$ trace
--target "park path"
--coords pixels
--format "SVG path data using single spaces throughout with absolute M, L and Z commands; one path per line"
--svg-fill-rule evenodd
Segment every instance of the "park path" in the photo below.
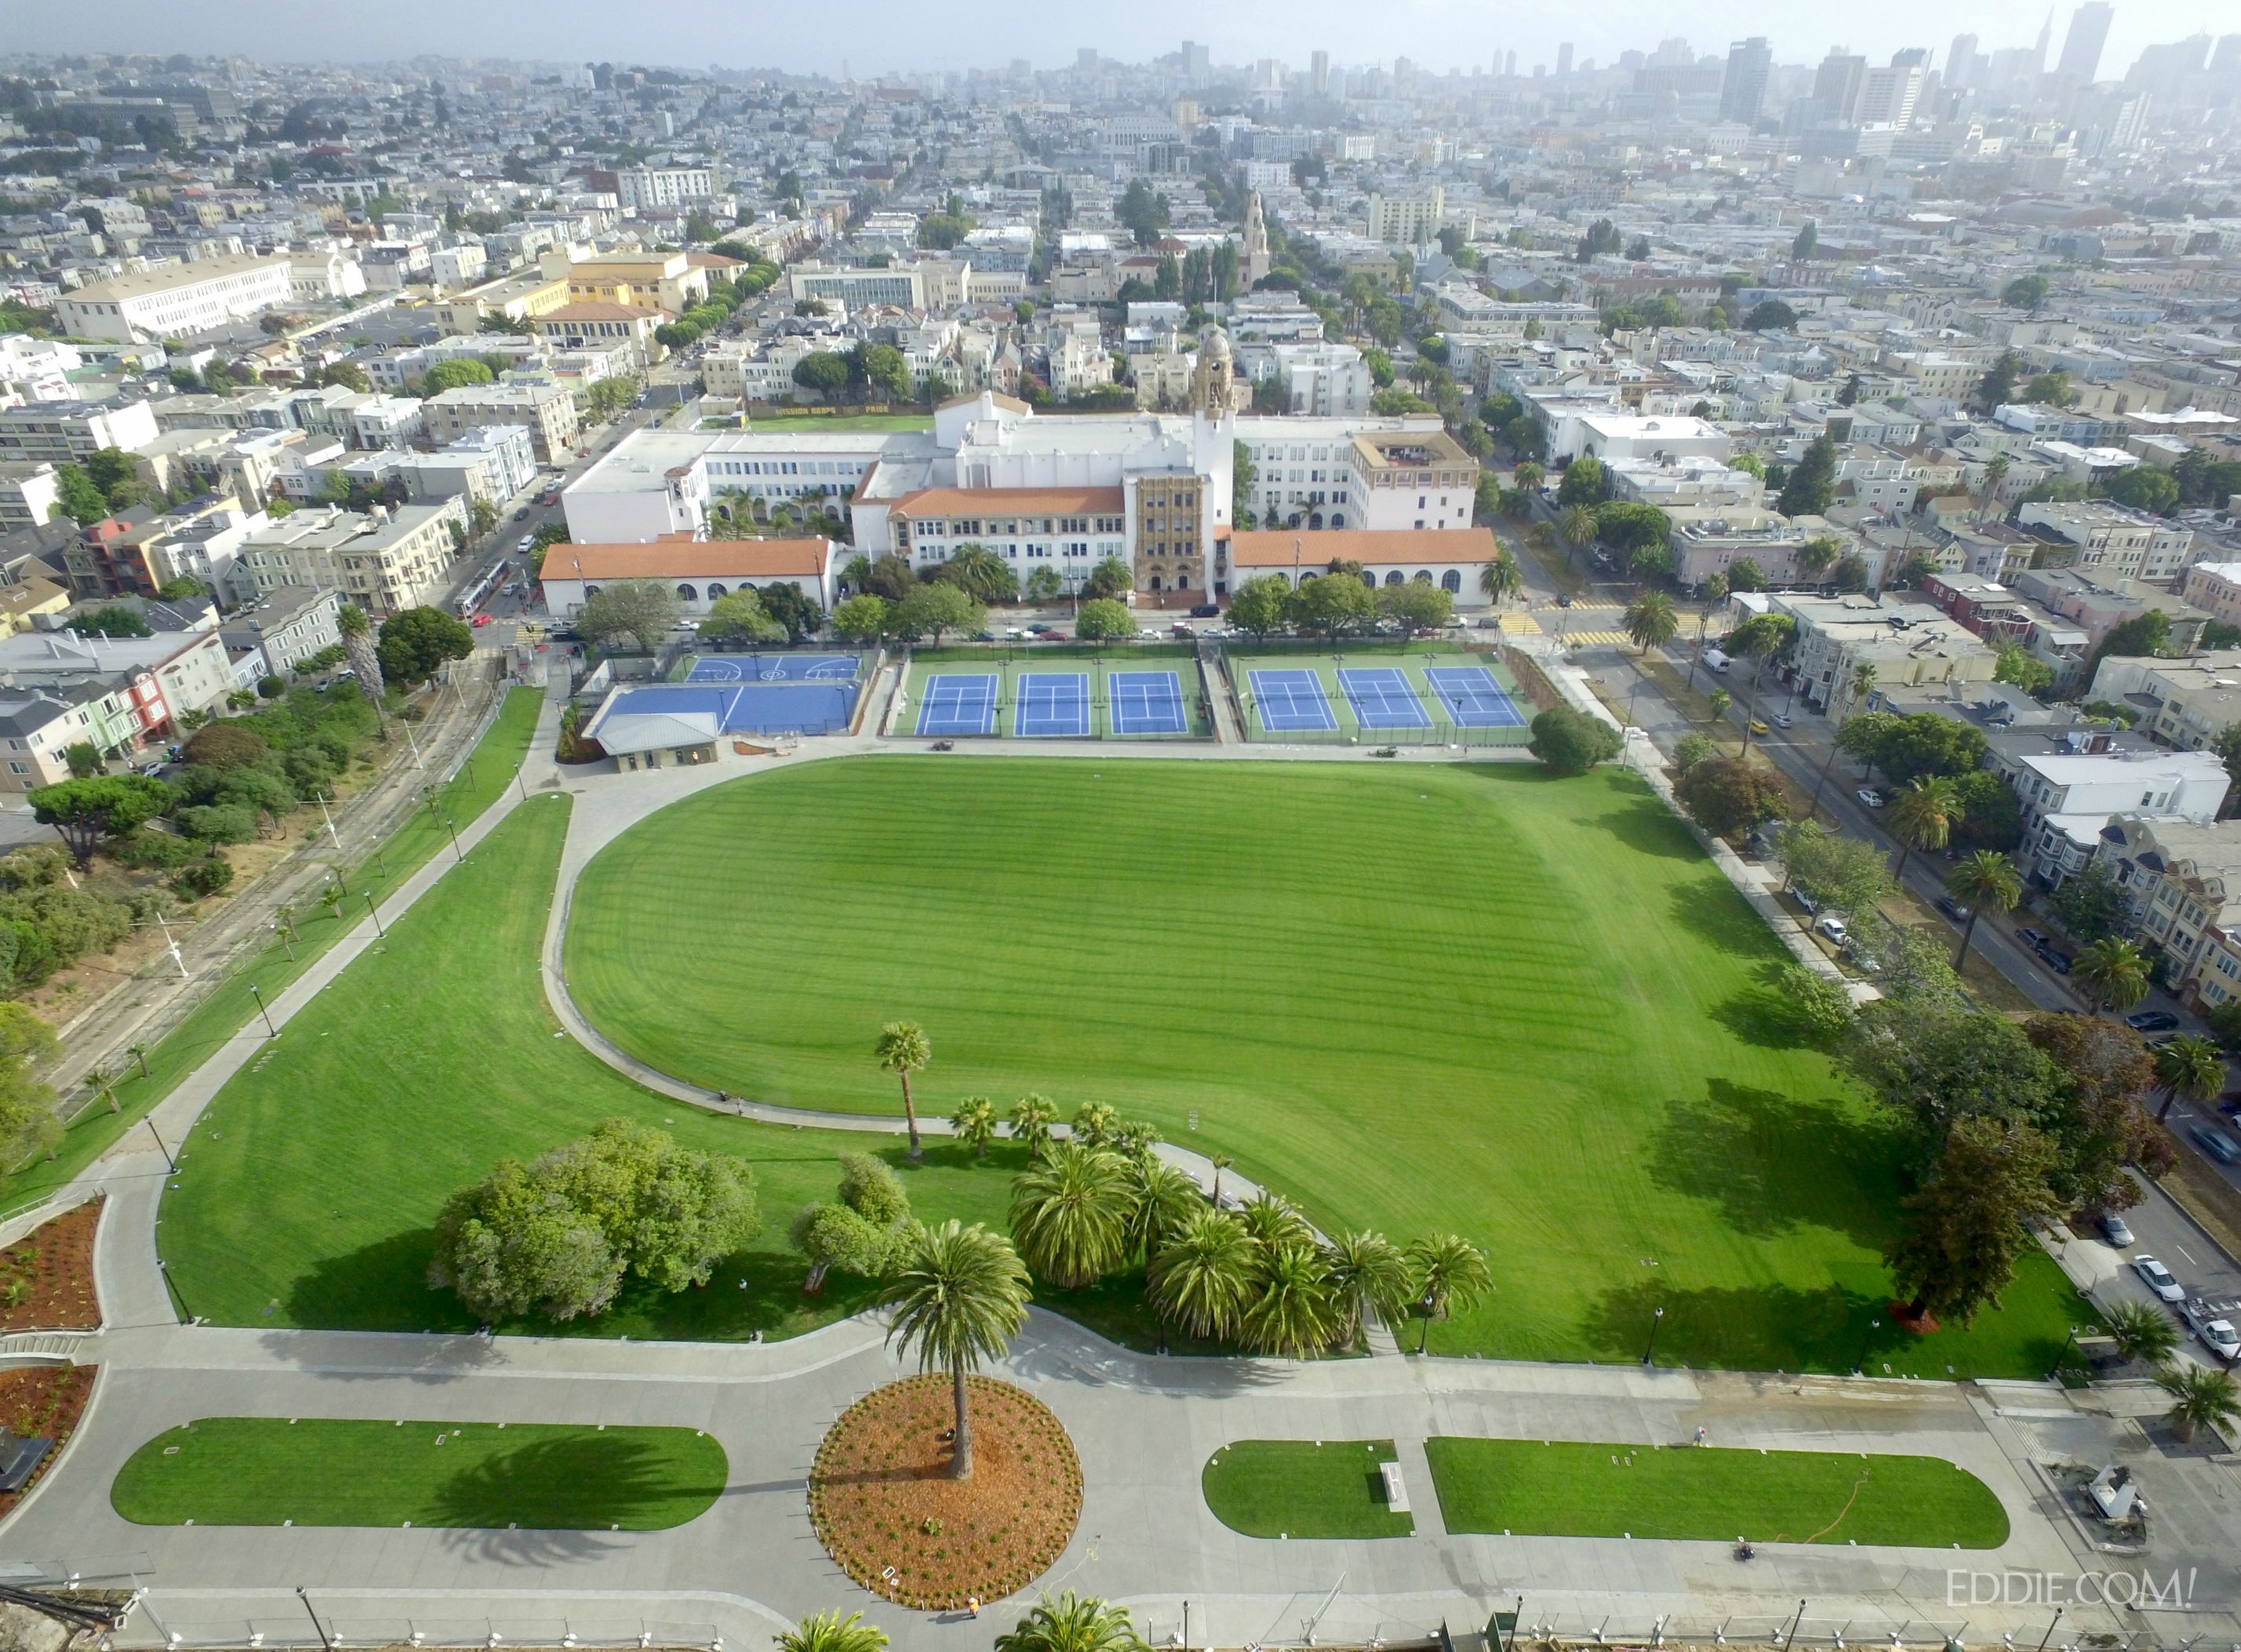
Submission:
M 899 1369 L 878 1323 L 863 1317 L 774 1345 L 651 1343 L 587 1337 L 500 1338 L 242 1329 L 182 1325 L 155 1256 L 165 1161 L 144 1131 L 91 1167 L 72 1191 L 110 1195 L 96 1255 L 107 1326 L 81 1356 L 104 1368 L 92 1408 L 59 1466 L 0 1528 L 0 1562 L 130 1569 L 152 1587 L 124 1644 L 311 1643 L 297 1586 L 310 1589 L 330 1631 L 353 1640 L 557 1643 L 568 1630 L 594 1639 L 622 1623 L 666 1638 L 746 1646 L 809 1610 L 866 1603 L 815 1545 L 801 1494 L 816 1442 L 838 1411 Z M 1187 1601 L 1197 1644 L 1293 1640 L 1308 1618 L 1324 1640 L 1426 1634 L 1442 1620 L 1463 1629 L 1526 1591 L 1529 1619 L 1568 1627 L 1694 1625 L 1766 1637 L 1808 1596 L 1807 1639 L 1941 1638 L 1970 1614 L 1947 1607 L 1946 1556 L 1880 1548 L 1774 1550 L 1744 1574 L 1719 1545 L 1442 1535 L 1422 1442 L 1442 1432 L 1674 1444 L 1703 1423 L 1720 1444 L 1930 1451 L 1978 1473 L 2008 1506 L 2015 1532 L 2004 1548 L 1967 1563 L 2063 1570 L 2080 1561 L 2027 1467 L 2032 1446 L 1993 1408 L 1955 1385 L 1725 1376 L 1667 1370 L 1398 1357 L 1301 1363 L 1138 1355 L 1039 1308 L 998 1371 L 1050 1403 L 1078 1442 L 1088 1490 L 1076 1539 L 1039 1588 L 1080 1587 L 1129 1604 L 1154 1641 L 1176 1634 Z M 731 1455 L 732 1480 L 715 1513 L 667 1533 L 584 1534 L 130 1527 L 107 1501 L 115 1469 L 152 1433 L 195 1416 L 223 1414 L 672 1423 L 709 1429 Z M 1199 1468 L 1220 1445 L 1245 1437 L 1394 1438 L 1404 1452 L 1420 1535 L 1386 1542 L 1272 1542 L 1238 1536 L 1213 1520 L 1198 1492 Z M 545 756 L 558 720 L 550 704 L 520 784 L 461 834 L 470 857 L 515 809 L 565 789 L 575 800 L 561 894 L 599 847 L 659 806 L 743 771 L 729 764 L 626 777 L 564 773 Z M 157 1127 L 176 1145 L 211 1097 L 268 1043 L 261 1023 L 237 1036 L 158 1107 Z M 903 1652 L 979 1649 L 991 1629 L 868 1603 Z M 270 1006 L 278 1033 L 377 938 L 371 919 L 348 934 Z M 388 893 L 379 915 L 393 922 L 457 862 L 438 859 Z M 773 1121 L 893 1132 L 901 1121 L 772 1109 Z M 2062 1410 L 2059 1391 L 2021 1384 L 2028 1417 Z M 647 1069 L 629 1075 L 677 1100 L 713 1101 Z M 602 1043 L 579 1017 L 568 1029 L 597 1052 Z M 556 899 L 547 966 L 565 920 Z M 1226 1169 L 1223 1193 L 1254 1191 Z

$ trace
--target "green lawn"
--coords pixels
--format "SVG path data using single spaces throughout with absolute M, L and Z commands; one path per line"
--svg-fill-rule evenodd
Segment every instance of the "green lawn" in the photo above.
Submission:
M 725 1489 L 729 1463 L 718 1441 L 694 1430 L 671 1427 L 612 1427 L 236 1417 L 206 1418 L 155 1436 L 130 1458 L 112 1484 L 112 1503 L 124 1519 L 142 1525 L 331 1526 L 658 1530 L 685 1524 L 707 1510 Z
M 1388 1508 L 1379 1465 L 1396 1459 L 1392 1441 L 1248 1440 L 1235 1442 L 1214 1455 L 1202 1471 L 1202 1491 L 1209 1508 L 1225 1525 L 1246 1535 L 1268 1538 L 1379 1538 L 1414 1535 L 1412 1517 Z
M 213 1100 L 184 1146 L 180 1178 L 164 1199 L 159 1246 L 191 1312 L 229 1325 L 467 1331 L 477 1323 L 453 1295 L 425 1284 L 433 1220 L 451 1191 L 481 1177 L 499 1156 L 531 1157 L 616 1115 L 668 1128 L 683 1142 L 751 1161 L 764 1225 L 756 1244 L 722 1265 L 709 1287 L 673 1296 L 626 1287 L 615 1308 L 595 1321 L 503 1326 L 544 1334 L 717 1339 L 793 1334 L 866 1306 L 869 1284 L 835 1274 L 815 1300 L 800 1296 L 806 1264 L 786 1247 L 785 1227 L 801 1204 L 833 1194 L 840 1152 L 878 1149 L 897 1165 L 921 1214 L 1000 1222 L 1020 1150 L 1000 1145 L 984 1165 L 945 1142 L 909 1169 L 900 1144 L 850 1134 L 752 1125 L 658 1097 L 624 1080 L 559 1030 L 544 1003 L 537 962 L 572 802 L 550 793 L 522 805 L 329 988 Z
M 1444 1520 L 1449 1532 L 1658 1539 L 1845 1543 L 1974 1548 L 1997 1548 L 2009 1538 L 2010 1522 L 1997 1498 L 1981 1480 L 1944 1460 L 1926 1456 L 1636 1446 L 1435 1436 L 1426 1443 Z
M 1487 1247 L 1499 1289 L 1474 1311 L 1433 1330 L 1435 1350 L 1506 1357 L 1636 1359 L 1661 1306 L 1660 1361 L 1768 1370 L 1880 1368 L 1928 1376 L 2044 1374 L 2081 1310 L 2052 1264 L 2035 1257 L 1997 1312 L 1924 1340 L 1892 1327 L 1881 1252 L 1898 1214 L 1900 1141 L 1821 1053 L 1788 1042 L 1769 987 L 1786 954 L 1640 780 L 1616 770 L 1555 782 L 1532 768 L 873 757 L 806 766 L 719 786 L 673 806 L 607 848 L 578 886 L 567 950 L 579 1000 L 612 1037 L 657 1067 L 706 1085 L 798 1106 L 893 1113 L 897 1090 L 870 1059 L 880 1025 L 906 1016 L 927 1026 L 935 1054 L 917 1090 L 930 1114 L 971 1094 L 1107 1100 L 1294 1196 L 1325 1228 L 1376 1225 L 1398 1239 L 1453 1227 Z
M 0 1209 L 12 1209 L 67 1183 L 164 1099 L 172 1088 L 258 1016 L 249 987 L 255 982 L 269 1000 L 365 916 L 363 899 L 335 918 L 323 906 L 309 905 L 298 919 L 298 938 L 291 947 L 277 941 L 237 965 L 172 1033 L 151 1047 L 144 1079 L 137 1065 L 125 1065 L 126 1079 L 117 1087 L 118 1113 L 95 1107 L 79 1113 L 54 1160 L 37 1159 L 0 1180 Z M 445 817 L 464 828 L 511 787 L 537 726 L 545 698 L 539 689 L 511 690 L 496 721 L 452 781 L 438 786 L 432 808 L 420 808 L 383 843 L 377 855 L 348 870 L 348 886 L 355 896 L 369 889 L 379 893 L 420 867 L 440 847 L 450 853 Z

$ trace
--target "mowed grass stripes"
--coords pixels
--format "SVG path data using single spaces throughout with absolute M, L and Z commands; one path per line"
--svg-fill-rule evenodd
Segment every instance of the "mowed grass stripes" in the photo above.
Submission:
M 1545 1359 L 1637 1357 L 1661 1305 L 1660 1360 L 1757 1368 L 1851 1368 L 1863 1358 L 1925 1376 L 2044 1373 L 2068 1331 L 2069 1301 L 2051 1265 L 2034 1265 L 1977 1328 L 1922 1340 L 1890 1331 L 1882 1250 L 1898 1211 L 1897 1140 L 1820 1055 L 1771 1032 L 1768 981 L 1785 954 L 1636 779 L 1614 771 L 1555 782 L 1529 768 L 949 758 L 826 761 L 736 781 L 685 799 L 621 838 L 593 861 L 577 886 L 566 953 L 578 1000 L 612 1039 L 658 1067 L 709 1086 L 795 1106 L 894 1113 L 898 1090 L 870 1055 L 881 1023 L 906 1017 L 927 1027 L 935 1059 L 916 1084 L 920 1108 L 939 1114 L 968 1094 L 1105 1100 L 1296 1197 L 1324 1228 L 1377 1226 L 1398 1239 L 1452 1228 L 1487 1247 L 1499 1288 L 1473 1312 L 1432 1332 L 1434 1350 Z

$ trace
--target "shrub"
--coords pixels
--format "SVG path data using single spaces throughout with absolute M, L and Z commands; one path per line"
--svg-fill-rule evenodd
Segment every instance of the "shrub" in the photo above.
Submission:
M 221 772 L 260 763 L 271 756 L 271 744 L 257 730 L 240 721 L 220 721 L 198 730 L 184 743 L 184 752 L 189 764 L 205 766 Z
M 237 804 L 223 804 L 183 808 L 174 817 L 174 824 L 184 837 L 208 844 L 237 844 L 251 841 L 256 835 L 258 813 L 254 808 Z
M 218 893 L 230 886 L 234 877 L 234 868 L 223 854 L 213 850 L 203 858 L 192 860 L 182 866 L 171 879 L 171 886 L 184 898 L 192 900 Z
M 1676 786 L 1676 795 L 1698 825 L 1714 836 L 1727 838 L 1778 812 L 1780 792 L 1772 772 L 1740 758 L 1712 757 L 1694 765 Z
M 1671 757 L 1672 765 L 1679 774 L 1684 775 L 1697 764 L 1717 754 L 1717 746 L 1709 737 L 1700 732 L 1691 732 L 1677 741 Z
M 287 685 L 283 678 L 269 674 L 259 679 L 255 692 L 258 698 L 268 700 L 278 699 L 287 692 Z
M 1596 764 L 1619 756 L 1623 744 L 1618 731 L 1600 719 L 1562 706 L 1540 713 L 1532 720 L 1529 749 L 1551 773 L 1568 776 L 1583 773 Z
M 111 853 L 121 864 L 140 870 L 166 872 L 177 869 L 199 853 L 192 843 L 169 833 L 144 829 L 118 843 Z

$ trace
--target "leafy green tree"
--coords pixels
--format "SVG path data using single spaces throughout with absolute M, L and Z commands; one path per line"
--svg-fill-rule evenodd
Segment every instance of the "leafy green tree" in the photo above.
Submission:
M 2241 1415 L 2241 1390 L 2231 1372 L 2190 1363 L 2158 1371 L 2154 1381 L 2174 1401 L 2165 1418 L 2176 1438 L 2191 1441 L 2204 1426 L 2220 1430 Z
M 1957 1319 L 1967 1326 L 1986 1305 L 1997 1307 L 2020 1261 L 2037 1248 L 2030 1221 L 2055 1214 L 2058 1205 L 2048 1184 L 2055 1163 L 2051 1143 L 2030 1126 L 1977 1115 L 1954 1123 L 1923 1185 L 1904 1201 L 1909 1224 L 1887 1256 L 1898 1289 L 1908 1295 L 1908 1316 L 1915 1321 Z
M 1144 1642 L 1134 1627 L 1127 1610 L 1094 1598 L 1079 1598 L 1069 1588 L 1054 1604 L 1047 1595 L 1022 1618 L 1013 1630 L 995 1638 L 993 1652 L 1147 1652 Z M 1140 179 L 1130 189 L 1141 186 Z
M 1695 821 L 1708 833 L 1716 837 L 1730 839 L 1779 806 L 1779 786 L 1772 772 L 1741 757 L 1713 756 L 1692 766 L 1676 786 L 1676 796 Z
M 1375 595 L 1359 579 L 1345 573 L 1328 573 L 1304 579 L 1288 600 L 1287 612 L 1292 624 L 1301 631 L 1333 639 L 1370 630 L 1378 614 Z
M 789 1233 L 793 1242 L 819 1269 L 835 1267 L 868 1279 L 886 1276 L 914 1240 L 909 1201 L 899 1179 L 885 1163 L 867 1154 L 849 1154 L 840 1155 L 841 1179 L 836 1202 L 808 1204 L 797 1216 Z
M 37 821 L 54 827 L 81 869 L 90 866 L 93 853 L 104 838 L 123 838 L 166 810 L 171 801 L 169 789 L 159 780 L 137 775 L 110 776 L 104 775 L 68 780 L 30 790 L 26 798 Z
M 996 1136 L 999 1120 L 993 1103 L 985 1097 L 974 1096 L 962 1100 L 951 1119 L 953 1135 L 956 1140 L 974 1149 L 976 1160 L 986 1160 L 988 1147 Z
M 1127 563 L 1118 557 L 1107 557 L 1100 560 L 1093 568 L 1084 583 L 1080 594 L 1086 599 L 1125 599 L 1133 586 L 1133 575 Z
M 795 365 L 791 376 L 796 385 L 827 399 L 835 398 L 848 386 L 852 377 L 847 358 L 835 352 L 819 351 L 805 354 Z
M 577 616 L 577 628 L 589 639 L 609 647 L 628 640 L 647 653 L 653 653 L 665 642 L 682 615 L 682 602 L 674 586 L 662 580 L 628 579 L 602 585 L 585 600 Z
M 1446 1234 L 1422 1238 L 1410 1245 L 1406 1254 L 1415 1278 L 1415 1294 L 1427 1321 L 1420 1339 L 1420 1353 L 1423 1352 L 1428 1338 L 1428 1323 L 1432 1319 L 1447 1320 L 1456 1309 L 1467 1310 L 1495 1287 L 1484 1253 L 1458 1234 Z
M 1629 572 L 1639 575 L 1658 571 L 1652 553 L 1664 552 L 1669 544 L 1670 519 L 1660 507 L 1639 502 L 1612 499 L 1595 508 L 1597 536 L 1625 558 Z M 1669 559 L 1662 566 L 1669 570 Z
M 389 681 L 411 686 L 428 680 L 445 662 L 465 659 L 474 652 L 473 631 L 464 622 L 440 609 L 423 606 L 403 611 L 382 623 L 377 650 L 380 668 Z
M 852 1613 L 844 1619 L 837 1610 L 828 1610 L 805 1618 L 794 1628 L 774 1637 L 778 1652 L 881 1652 L 890 1642 L 886 1634 L 874 1626 L 861 1622 L 861 1612 Z
M 1074 1139 L 1056 1143 L 1014 1179 L 1010 1211 L 1011 1231 L 1032 1269 L 1062 1289 L 1082 1289 L 1122 1265 L 1128 1253 L 1131 1204 L 1128 1167 L 1120 1156 Z
M 1775 995 L 1803 1035 L 1817 1042 L 1827 1042 L 1839 1037 L 1850 1026 L 1853 1014 L 1851 998 L 1843 983 L 1799 964 L 1784 965 L 1778 977 Z
M 1258 640 L 1283 629 L 1288 623 L 1291 585 L 1282 575 L 1262 575 L 1244 581 L 1232 595 L 1228 616 L 1229 623 L 1251 633 Z
M 1054 599 L 1063 593 L 1063 582 L 1057 570 L 1046 565 L 1033 569 L 1022 585 L 1021 594 L 1029 602 L 1046 603 Z
M 973 1448 L 967 1376 L 986 1360 L 1004 1357 L 1010 1338 L 1025 1327 L 1028 1299 L 1028 1274 L 1008 1242 L 977 1223 L 969 1228 L 953 1219 L 933 1229 L 918 1229 L 913 1247 L 880 1301 L 893 1312 L 888 1342 L 917 1354 L 923 1371 L 946 1368 L 952 1376 L 953 1422 L 951 1478 L 967 1480 L 973 1473 Z
M 56 466 L 57 510 L 84 527 L 100 521 L 110 516 L 111 506 L 105 494 L 85 471 L 77 465 L 65 463 Z
M 875 1046 L 874 1057 L 881 1070 L 896 1075 L 900 1081 L 906 1122 L 910 1156 L 914 1160 L 922 1156 L 922 1147 L 912 1091 L 911 1074 L 931 1063 L 931 1044 L 922 1027 L 912 1021 L 897 1021 L 885 1025 Z
M 2112 936 L 2092 942 L 2080 950 L 2073 962 L 2071 980 L 2096 1011 L 2129 1009 L 2146 995 L 2151 983 L 2148 964 L 2137 945 L 2129 940 Z
M 2135 1301 L 2124 1301 L 2102 1310 L 2103 1321 L 2121 1357 L 2128 1361 L 2137 1360 L 2158 1369 L 2167 1365 L 2177 1351 L 2180 1340 L 2178 1330 L 2166 1311 L 2158 1306 Z
M 1076 616 L 1075 634 L 1084 641 L 1124 639 L 1133 636 L 1136 629 L 1134 619 L 1124 603 L 1114 599 L 1096 599 L 1082 604 Z
M 2029 311 L 2037 311 L 2044 303 L 2049 291 L 2049 283 L 2044 276 L 2035 273 L 2011 280 L 2002 291 L 2002 303 L 2007 306 Z
M 1058 1117 L 1058 1107 L 1047 1097 L 1032 1094 L 1023 1097 L 1014 1104 L 1007 1120 L 1008 1134 L 1011 1139 L 1026 1142 L 1032 1155 L 1040 1156 L 1047 1148 L 1053 1139 L 1052 1128 Z
M 88 779 L 104 773 L 106 766 L 105 759 L 100 749 L 90 742 L 78 740 L 66 746 L 63 753 L 65 765 L 73 779 Z
M 1454 605 L 1452 594 L 1428 581 L 1411 579 L 1401 585 L 1381 587 L 1375 595 L 1377 612 L 1385 619 L 1408 631 L 1442 628 L 1452 623 Z
M 490 367 L 478 358 L 462 358 L 439 362 L 425 373 L 418 386 L 418 393 L 425 398 L 432 398 L 451 389 L 494 383 L 496 376 Z
M 1528 750 L 1552 773 L 1562 776 L 1579 775 L 1599 763 L 1619 757 L 1623 748 L 1620 732 L 1602 720 L 1563 706 L 1539 712 L 1532 720 Z
M 895 621 L 892 605 L 885 598 L 866 592 L 843 599 L 836 607 L 832 616 L 832 628 L 836 639 L 857 645 L 874 644 L 895 633 Z
M 1755 331 L 1795 330 L 1798 318 L 1796 311 L 1782 300 L 1769 298 L 1760 301 L 1743 318 L 1743 325 L 1745 330 Z
M 1986 909 L 2004 913 L 2010 911 L 2020 902 L 2023 891 L 2022 877 L 2012 861 L 2004 854 L 1980 850 L 1962 861 L 1947 880 L 1948 893 L 1968 907 L 1969 913 L 1952 965 L 1957 973 L 1962 967 L 1977 921 Z
M 1813 257 L 1817 249 L 1817 222 L 1809 218 L 1792 241 L 1791 256 L 1793 260 L 1804 261 Z
M 53 1089 L 35 1076 L 33 1068 L 52 1060 L 59 1047 L 52 1028 L 20 1002 L 0 1000 L 0 1162 L 12 1168 L 36 1154 L 43 1153 L 51 1159 L 64 1133 L 54 1110 L 56 1097 Z
M 982 629 L 986 623 L 985 609 L 963 589 L 947 584 L 928 583 L 917 585 L 892 607 L 889 619 L 896 634 L 907 642 L 927 637 L 938 643 L 944 632 L 970 633 Z
M 1814 438 L 1781 489 L 1776 502 L 1776 510 L 1787 517 L 1824 514 L 1834 498 L 1836 454 L 1834 441 L 1825 432 Z
M 1710 739 L 1702 733 L 1693 731 L 1682 736 L 1676 744 L 1671 757 L 1671 763 L 1677 773 L 1684 775 L 1693 767 L 1717 754 L 1717 747 Z
M 2116 502 L 2141 511 L 2161 515 L 2170 514 L 2180 503 L 2180 487 L 2171 470 L 2143 464 L 2119 473 L 2109 485 L 2109 497 Z
M 1565 470 L 1558 486 L 1557 503 L 1560 507 L 1582 506 L 1591 508 L 1609 498 L 1610 484 L 1602 461 L 1591 456 L 1582 456 L 1574 459 Z
M 2029 653 L 2020 644 L 2010 641 L 1997 645 L 1995 680 L 2019 687 L 2030 693 L 2041 692 L 2051 687 L 2056 679 L 2055 669 Z
M 819 603 L 790 581 L 779 580 L 759 588 L 756 593 L 764 612 L 780 625 L 787 640 L 797 644 L 815 635 L 826 620 Z
M 1790 886 L 1810 892 L 1822 904 L 1852 918 L 1871 912 L 1893 886 L 1891 874 L 1879 850 L 1869 843 L 1830 832 L 1812 821 L 1793 823 L 1782 828 L 1777 845 Z
M 715 599 L 700 625 L 699 639 L 706 643 L 735 643 L 778 642 L 786 639 L 786 629 L 766 612 L 756 591 L 750 587 L 742 587 Z
M 932 572 L 933 580 L 957 586 L 977 602 L 985 605 L 1014 600 L 1018 593 L 1018 578 L 1004 559 L 982 545 L 969 544 L 960 546 L 947 560 L 936 565 Z

